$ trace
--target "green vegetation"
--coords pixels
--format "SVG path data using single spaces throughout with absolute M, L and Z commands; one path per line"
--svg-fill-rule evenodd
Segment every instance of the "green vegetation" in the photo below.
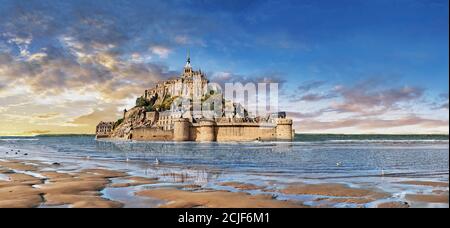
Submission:
M 154 109 L 153 105 L 147 105 L 149 106 L 145 106 L 145 111 L 147 112 L 151 112 L 155 111 L 155 107 Z
M 136 107 L 145 107 L 146 112 L 150 112 L 155 111 L 155 109 L 154 105 L 157 99 L 157 96 L 152 97 L 152 99 L 148 100 L 147 100 L 141 96 L 142 97 L 137 98 L 136 101 Z
M 142 97 L 137 98 L 136 101 L 136 107 L 145 107 L 151 104 L 141 96 Z
M 113 129 L 116 129 L 116 127 L 123 123 L 124 119 L 122 118 L 118 120 L 114 123 Z
M 202 97 L 201 102 L 203 103 L 212 97 L 218 95 L 219 93 L 213 90 L 210 90 L 209 93 L 206 94 Z
M 178 98 L 178 96 L 172 97 L 170 95 L 166 95 L 164 98 L 163 102 L 159 105 L 155 105 L 155 107 L 154 108 L 160 111 L 165 111 L 170 110 L 171 106 L 174 101 L 174 100 Z
M 203 96 L 201 100 L 202 106 L 205 107 L 204 105 L 209 105 L 209 109 L 212 110 L 214 110 L 215 102 L 219 100 L 220 101 L 221 99 L 222 104 L 221 104 L 224 108 L 225 103 L 225 99 L 224 99 L 222 94 L 217 92 L 218 91 L 212 90 L 211 91 Z M 211 100 L 209 104 L 205 104 L 210 98 L 214 98 L 215 99 Z

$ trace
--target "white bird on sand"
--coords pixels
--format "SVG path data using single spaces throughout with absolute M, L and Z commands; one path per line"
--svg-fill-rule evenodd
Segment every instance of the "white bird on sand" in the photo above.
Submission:
M 127 157 L 126 158 L 126 162 L 129 162 L 130 159 Z
M 161 163 L 159 159 L 157 157 L 155 160 L 155 164 L 158 165 Z

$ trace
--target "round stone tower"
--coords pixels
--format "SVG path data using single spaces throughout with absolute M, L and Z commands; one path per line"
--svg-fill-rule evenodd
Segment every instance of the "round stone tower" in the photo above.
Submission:
M 215 125 L 216 125 L 215 121 L 213 120 L 201 120 L 199 124 L 200 124 L 199 129 L 200 127 L 199 132 L 201 134 L 197 137 L 197 141 L 207 142 L 211 142 L 216 141 Z
M 277 139 L 278 140 L 293 140 L 293 132 L 292 123 L 293 123 L 291 119 L 277 119 L 276 123 L 277 123 L 276 131 Z
M 188 119 L 184 118 L 180 118 L 180 119 L 174 121 L 174 127 L 173 140 L 176 141 L 189 141 L 190 139 L 190 128 L 191 124 Z

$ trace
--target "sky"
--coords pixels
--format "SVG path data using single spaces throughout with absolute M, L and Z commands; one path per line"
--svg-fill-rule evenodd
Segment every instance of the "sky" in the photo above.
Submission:
M 243 0 L 141 0 L 112 0 L 106 1 L 70 0 L 49 1 L 43 0 L 0 0 L 0 135 L 23 135 L 77 133 L 94 133 L 95 125 L 101 120 L 117 120 L 125 108 L 131 108 L 136 98 L 159 81 L 180 75 L 189 49 L 193 67 L 202 69 L 211 81 L 234 82 L 276 82 L 280 84 L 279 109 L 287 112 L 294 121 L 296 133 L 397 134 L 432 134 L 449 132 L 449 0 Z

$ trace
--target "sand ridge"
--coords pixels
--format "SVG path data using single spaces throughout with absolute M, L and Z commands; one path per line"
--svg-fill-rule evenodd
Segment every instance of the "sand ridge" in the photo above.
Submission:
M 110 182 L 109 178 L 128 176 L 124 172 L 102 169 L 82 170 L 78 172 L 68 173 L 62 173 L 51 171 L 46 171 L 40 172 L 41 167 L 38 165 L 31 165 L 16 161 L 2 161 L 0 164 L 2 168 L 0 172 L 8 177 L 8 181 L 0 181 L 0 207 L 17 207 L 21 208 L 38 207 L 43 205 L 48 206 L 70 205 L 70 207 L 99 207 L 104 208 L 121 207 L 122 203 L 109 200 L 101 197 L 100 191 L 106 187 Z M 19 171 L 31 171 L 35 176 L 24 173 L 16 173 Z
M 192 208 L 197 207 L 220 208 L 296 208 L 307 207 L 300 203 L 276 200 L 270 195 L 252 195 L 242 192 L 212 191 L 200 192 L 185 191 L 177 189 L 153 189 L 151 190 L 146 190 L 138 192 L 137 195 L 151 197 L 165 200 L 169 202 L 161 206 L 167 208 Z

